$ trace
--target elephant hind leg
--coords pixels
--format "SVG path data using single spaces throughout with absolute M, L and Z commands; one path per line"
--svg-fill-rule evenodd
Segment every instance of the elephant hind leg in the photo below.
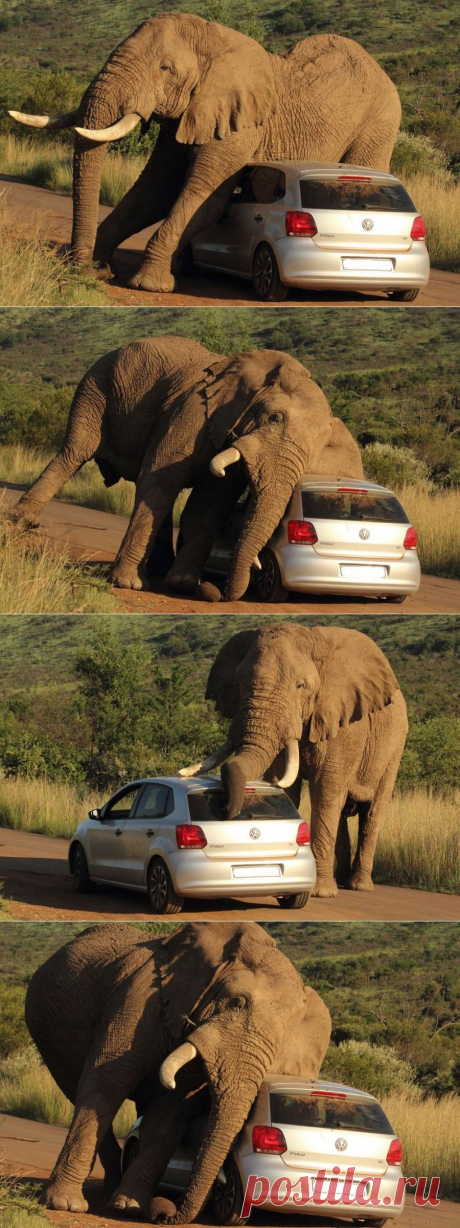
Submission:
M 159 578 L 164 578 L 174 564 L 175 556 L 173 542 L 173 519 L 172 512 L 169 512 L 160 527 L 152 549 L 147 558 L 146 565 L 146 575 Z
M 43 509 L 52 498 L 83 465 L 94 456 L 101 442 L 101 422 L 105 401 L 99 389 L 90 389 L 88 397 L 84 380 L 75 393 L 63 442 L 57 454 L 46 467 L 42 474 L 22 496 L 14 510 L 16 518 L 24 519 L 31 525 L 36 525 Z
M 391 798 L 393 791 L 400 760 L 400 752 L 391 761 L 379 783 L 372 801 L 359 803 L 358 811 L 359 819 L 359 826 L 358 843 L 348 886 L 354 890 L 373 890 L 372 873 L 373 863 L 380 822 L 384 810 Z
M 205 566 L 214 543 L 222 527 L 246 486 L 246 479 L 240 465 L 236 465 L 226 474 L 225 479 L 214 477 L 210 472 L 200 476 L 199 484 L 192 490 L 182 513 L 180 523 L 181 546 L 167 577 L 168 586 L 178 591 L 193 591 L 199 583 Z
M 394 123 L 378 122 L 375 125 L 360 134 L 352 143 L 341 160 L 345 163 L 367 167 L 386 173 L 390 172 L 390 164 L 398 128 Z
M 111 1195 L 117 1187 L 121 1178 L 121 1161 L 122 1153 L 121 1148 L 116 1139 L 114 1134 L 113 1127 L 110 1126 L 99 1146 L 98 1151 L 99 1157 L 104 1169 L 104 1187 Z
M 347 806 L 345 806 L 340 817 L 335 847 L 336 865 L 336 879 L 338 886 L 346 886 L 350 878 L 352 870 L 351 852 L 351 848 L 348 824 Z

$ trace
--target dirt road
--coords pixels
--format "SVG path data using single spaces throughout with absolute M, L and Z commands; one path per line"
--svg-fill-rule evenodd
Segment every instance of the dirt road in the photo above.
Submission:
M 0 1153 L 3 1159 L 3 1170 L 7 1175 L 21 1179 L 35 1179 L 40 1189 L 42 1181 L 48 1177 L 64 1142 L 66 1131 L 61 1128 L 6 1115 L 0 1117 Z M 102 1169 L 97 1160 L 91 1179 L 85 1183 L 85 1195 L 89 1202 L 89 1213 L 80 1215 L 61 1212 L 46 1212 L 49 1222 L 61 1228 L 118 1228 L 127 1221 L 123 1217 L 110 1218 L 105 1211 L 107 1198 L 101 1181 Z M 458 1228 L 458 1204 L 442 1201 L 437 1208 L 430 1207 L 418 1208 L 409 1196 L 402 1215 L 397 1222 L 400 1228 Z M 251 1222 L 254 1228 L 299 1228 L 298 1216 L 267 1214 L 260 1211 L 252 1211 Z M 331 1218 L 308 1216 L 307 1222 L 310 1228 L 337 1228 L 338 1221 Z M 203 1213 L 194 1228 L 207 1228 L 211 1223 L 210 1215 Z
M 460 581 L 424 575 L 418 594 L 407 598 L 402 607 L 373 599 L 337 598 L 318 595 L 291 594 L 289 602 L 276 604 L 261 603 L 246 597 L 237 602 L 227 603 L 223 606 L 219 603 L 206 603 L 195 598 L 171 595 L 160 582 L 151 584 L 154 591 L 113 590 L 123 612 L 134 613 L 187 614 L 232 613 L 255 614 L 308 613 L 317 614 L 391 612 L 401 608 L 404 613 L 460 613 Z M 54 499 L 43 512 L 41 522 L 47 534 L 67 545 L 71 556 L 82 562 L 108 564 L 114 559 L 128 523 L 128 518 L 107 513 Z M 17 502 L 24 487 L 12 486 L 0 482 L 0 496 L 5 506 L 12 506 Z
M 117 279 L 106 285 L 107 296 L 112 303 L 119 305 L 203 306 L 242 305 L 256 302 L 250 285 L 236 278 L 222 277 L 218 274 L 205 274 L 179 278 L 176 292 L 171 295 L 126 290 L 123 284 L 140 262 L 140 256 L 152 232 L 150 228 L 124 242 L 116 254 Z M 71 198 L 37 187 L 16 181 L 10 176 L 0 175 L 0 191 L 4 191 L 3 201 L 16 222 L 28 224 L 39 220 L 43 234 L 52 242 L 61 244 L 70 242 L 72 210 Z M 433 269 L 427 286 L 420 294 L 413 306 L 460 306 L 460 274 Z M 389 306 L 390 302 L 385 295 L 378 293 L 298 292 L 292 289 L 286 305 L 373 305 Z M 99 206 L 99 221 L 112 212 L 108 207 Z
M 62 839 L 0 827 L 0 876 L 7 910 L 6 919 L 34 921 L 91 920 L 153 920 L 146 896 L 128 890 L 98 886 L 90 895 L 76 895 L 67 866 L 68 841 Z M 215 901 L 191 900 L 185 903 L 179 920 L 231 920 L 360 921 L 460 921 L 460 899 L 455 896 L 390 886 L 376 885 L 372 893 L 364 893 L 341 890 L 335 899 L 311 899 L 305 908 L 293 911 L 282 909 L 275 898 L 270 896 Z

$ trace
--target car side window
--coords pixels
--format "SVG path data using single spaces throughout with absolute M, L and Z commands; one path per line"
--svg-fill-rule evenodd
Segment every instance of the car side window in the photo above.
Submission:
M 153 783 L 145 787 L 135 812 L 135 818 L 146 818 L 150 819 L 163 817 L 170 813 L 174 808 L 172 788 L 162 785 Z
M 263 166 L 257 167 L 246 167 L 240 179 L 233 192 L 230 204 L 243 203 L 250 203 L 269 204 L 284 197 L 286 190 L 286 181 L 284 173 L 276 167 Z
M 128 790 L 115 799 L 106 809 L 103 816 L 104 820 L 113 817 L 120 819 L 128 817 L 135 801 L 139 794 L 141 786 L 140 785 Z

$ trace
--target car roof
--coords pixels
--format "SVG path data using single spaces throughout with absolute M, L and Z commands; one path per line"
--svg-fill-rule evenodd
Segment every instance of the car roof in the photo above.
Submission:
M 321 490 L 334 491 L 340 489 L 361 491 L 385 494 L 394 494 L 391 490 L 376 483 L 363 479 L 357 479 L 345 477 L 335 477 L 318 474 L 310 473 L 301 476 L 296 484 L 299 489 Z
M 169 786 L 179 786 L 188 792 L 197 792 L 211 789 L 222 790 L 223 786 L 221 778 L 216 776 L 198 776 L 184 779 L 176 775 L 165 777 L 145 777 L 128 782 L 115 792 L 112 797 L 123 790 L 149 783 L 154 783 Z M 284 790 L 277 786 L 265 781 L 247 781 L 246 790 L 253 790 L 257 792 L 267 792 L 284 794 Z
M 396 176 L 367 167 L 341 163 L 337 164 L 332 164 L 321 162 L 308 162 L 293 160 L 285 160 L 265 161 L 251 162 L 246 165 L 253 166 L 272 166 L 285 171 L 290 171 L 302 178 L 334 178 L 339 175 L 360 176 L 374 180 L 400 184 L 400 180 Z
M 261 1086 L 269 1092 L 287 1092 L 293 1094 L 297 1093 L 304 1094 L 314 1091 L 324 1093 L 340 1093 L 347 1096 L 361 1098 L 370 1102 L 375 1102 L 376 1098 L 364 1091 L 350 1086 L 322 1080 L 312 1080 L 280 1075 L 271 1075 L 264 1079 Z

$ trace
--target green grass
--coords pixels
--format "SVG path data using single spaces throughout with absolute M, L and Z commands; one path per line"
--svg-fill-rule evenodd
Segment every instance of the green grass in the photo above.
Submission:
M 96 462 L 90 461 L 67 482 L 57 495 L 58 499 L 97 509 L 118 515 L 130 516 L 134 503 L 134 484 L 120 479 L 116 486 L 106 488 Z M 0 447 L 0 480 L 27 486 L 31 485 L 42 472 L 54 454 L 24 448 L 19 444 L 11 447 Z
M 4 1112 L 30 1120 L 45 1122 L 54 1126 L 70 1127 L 73 1114 L 73 1106 L 60 1090 L 46 1067 L 41 1060 L 33 1044 L 24 1049 L 16 1052 L 0 1063 L 0 1103 Z M 114 1129 L 118 1138 L 125 1137 L 136 1117 L 135 1104 L 129 1100 L 124 1103 L 114 1119 Z
M 49 1220 L 37 1203 L 33 1185 L 28 1183 L 24 1185 L 17 1183 L 12 1179 L 0 1178 L 0 1212 L 2 1228 L 49 1228 Z

